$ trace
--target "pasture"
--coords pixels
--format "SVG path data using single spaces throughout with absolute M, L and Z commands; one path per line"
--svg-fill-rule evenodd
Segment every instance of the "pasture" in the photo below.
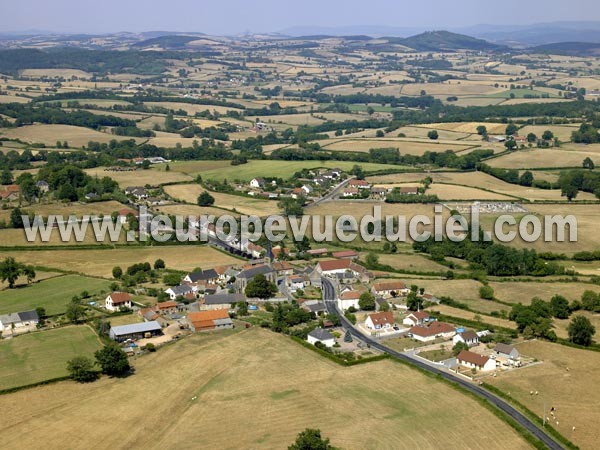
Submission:
M 85 290 L 91 295 L 109 291 L 110 282 L 103 279 L 73 275 L 64 275 L 47 279 L 27 285 L 22 285 L 13 289 L 5 289 L 0 292 L 0 314 L 32 310 L 38 307 L 43 307 L 48 315 L 52 315 L 64 313 L 67 305 L 75 295 L 79 295 Z M 23 262 L 23 258 L 16 258 Z
M 195 161 L 175 162 L 170 164 L 171 172 L 178 171 L 194 176 L 201 175 L 204 180 L 221 180 L 226 179 L 230 181 L 238 180 L 247 182 L 256 177 L 273 177 L 287 179 L 292 178 L 295 173 L 305 168 L 309 169 L 326 168 L 338 168 L 348 171 L 357 163 L 350 161 L 301 161 L 251 160 L 247 163 L 237 166 L 232 166 L 229 161 Z M 360 163 L 363 170 L 368 172 L 382 170 L 399 169 L 403 166 L 398 166 L 373 163 Z
M 12 411 L 0 425 L 4 446 L 33 446 L 42 439 L 46 448 L 63 447 L 65 430 L 76 428 L 79 432 L 70 446 L 105 448 L 138 446 L 145 447 L 178 448 L 192 446 L 203 448 L 230 448 L 281 449 L 292 443 L 298 432 L 308 427 L 317 428 L 339 448 L 397 448 L 399 443 L 415 448 L 435 448 L 441 440 L 460 443 L 461 447 L 473 448 L 524 449 L 530 447 L 514 430 L 474 400 L 449 386 L 402 365 L 389 361 L 343 368 L 282 336 L 258 329 L 208 335 L 197 335 L 135 361 L 136 375 L 123 379 L 104 379 L 89 385 L 80 385 L 70 382 L 55 384 L 0 397 L 0 408 Z M 97 421 L 98 411 L 102 411 L 103 420 Z M 420 400 L 417 406 L 413 399 L 416 395 Z
M 597 406 L 600 402 L 600 390 L 594 389 L 591 384 L 597 377 L 597 373 L 600 362 L 600 353 L 591 351 L 581 350 L 537 340 L 516 345 L 520 353 L 538 359 L 541 363 L 524 369 L 500 373 L 496 378 L 487 377 L 485 381 L 496 386 L 526 406 L 541 418 L 546 403 L 546 414 L 551 419 L 550 424 L 565 436 L 583 449 L 597 449 L 597 426 L 600 421 L 600 410 Z M 554 418 L 549 414 L 551 406 L 555 408 Z M 531 391 L 538 392 L 538 395 L 530 395 Z
M 69 360 L 76 356 L 84 356 L 93 357 L 93 353 L 101 347 L 100 340 L 92 329 L 86 325 L 72 326 L 39 332 L 28 333 L 8 340 L 0 340 L 0 389 L 13 388 L 67 375 L 66 365 Z

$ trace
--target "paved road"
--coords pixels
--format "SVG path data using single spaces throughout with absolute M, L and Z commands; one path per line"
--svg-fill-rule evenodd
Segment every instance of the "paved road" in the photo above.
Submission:
M 337 185 L 328 193 L 324 196 L 316 200 L 305 207 L 305 209 L 309 209 L 316 206 L 320 204 L 334 199 L 349 182 L 356 177 L 351 177 L 345 180 L 344 180 Z
M 460 377 L 455 376 L 450 372 L 428 364 L 418 359 L 411 358 L 410 356 L 391 349 L 363 334 L 356 329 L 343 315 L 337 306 L 335 288 L 332 282 L 326 278 L 322 278 L 322 282 L 323 296 L 327 310 L 331 314 L 339 316 L 343 326 L 356 338 L 368 344 L 372 347 L 388 354 L 393 357 L 406 362 L 412 365 L 442 377 L 445 379 L 457 384 L 478 396 L 484 399 L 508 415 L 515 420 L 550 449 L 555 450 L 564 449 L 561 445 L 554 440 L 520 412 L 503 400 L 479 386 Z

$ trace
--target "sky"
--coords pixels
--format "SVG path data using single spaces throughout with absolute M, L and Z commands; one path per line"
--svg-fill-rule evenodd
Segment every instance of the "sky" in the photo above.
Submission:
M 0 0 L 0 33 L 30 30 L 76 33 L 103 33 L 123 31 L 176 31 L 201 32 L 217 35 L 244 33 L 275 32 L 297 26 L 337 27 L 342 26 L 371 25 L 402 27 L 422 27 L 426 29 L 448 29 L 480 24 L 495 24 L 520 25 L 555 21 L 600 20 L 600 6 L 597 0 L 505 0 L 501 2 L 485 0 L 299 0 L 293 1 L 277 0 L 73 0 Z

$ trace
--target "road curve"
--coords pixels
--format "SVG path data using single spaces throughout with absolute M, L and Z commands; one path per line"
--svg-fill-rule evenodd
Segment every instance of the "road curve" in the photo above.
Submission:
M 556 450 L 560 450 L 564 448 L 551 437 L 515 408 L 505 401 L 481 387 L 466 380 L 458 377 L 449 372 L 443 371 L 418 360 L 409 357 L 401 353 L 387 347 L 365 335 L 359 331 L 346 319 L 337 306 L 335 289 L 331 281 L 322 277 L 322 284 L 323 296 L 327 310 L 331 314 L 337 315 L 340 319 L 343 326 L 350 331 L 351 335 L 377 349 L 395 358 L 432 373 L 459 385 L 479 397 L 484 399 L 508 415 L 516 421 L 534 436 L 546 445 L 549 449 Z

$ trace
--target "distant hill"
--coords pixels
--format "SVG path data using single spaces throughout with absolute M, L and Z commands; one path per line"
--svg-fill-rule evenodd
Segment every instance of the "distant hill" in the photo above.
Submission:
M 573 56 L 600 56 L 600 43 L 580 42 L 560 42 L 556 43 L 548 44 L 528 48 L 527 51 L 530 52 L 551 54 Z
M 389 38 L 390 42 L 403 45 L 418 51 L 474 50 L 475 51 L 492 51 L 505 49 L 506 47 L 488 42 L 484 40 L 465 35 L 454 33 L 447 31 L 430 31 L 406 38 Z
M 195 35 L 191 36 L 187 35 L 163 35 L 138 42 L 132 45 L 133 48 L 140 48 L 157 47 L 168 50 L 180 50 L 186 48 L 188 43 L 203 38 L 204 35 Z

